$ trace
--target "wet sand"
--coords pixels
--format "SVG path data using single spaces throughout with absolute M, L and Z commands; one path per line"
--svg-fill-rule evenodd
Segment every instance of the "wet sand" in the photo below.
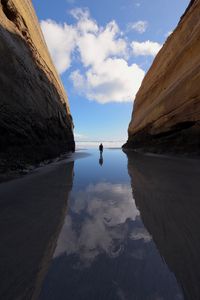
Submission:
M 145 226 L 152 236 L 155 243 L 161 255 L 166 262 L 170 269 L 175 275 L 184 292 L 185 299 L 190 300 L 195 300 L 200 299 L 200 204 L 200 160 L 165 157 L 153 155 L 144 155 L 135 153 L 132 151 L 127 151 L 128 163 L 128 169 L 131 179 L 133 194 L 137 206 L 140 211 L 141 217 Z
M 66 160 L 57 162 L 36 170 L 31 174 L 19 179 L 0 184 L 0 234 L 1 238 L 0 259 L 0 299 L 9 300 L 17 299 L 64 300 L 68 299 L 79 300 L 131 300 L 135 299 L 144 300 L 195 300 L 200 299 L 200 217 L 200 161 L 196 160 L 171 158 L 138 154 L 131 151 L 124 153 L 118 149 L 106 149 L 101 158 L 97 150 L 83 151 Z
M 74 160 L 88 155 L 84 153 L 78 153 L 65 160 L 53 163 L 42 168 L 35 169 L 33 173 L 21 178 L 0 184 L 0 235 L 1 239 L 0 256 L 0 299 L 37 299 L 41 284 L 56 246 L 56 241 L 62 226 L 67 207 L 69 193 L 72 187 L 73 177 Z

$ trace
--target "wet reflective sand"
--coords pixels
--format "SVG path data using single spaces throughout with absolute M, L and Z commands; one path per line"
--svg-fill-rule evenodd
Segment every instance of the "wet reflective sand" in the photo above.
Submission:
M 200 161 L 137 154 L 132 151 L 124 153 L 119 149 L 112 150 L 106 149 L 101 156 L 97 150 L 82 151 L 82 159 L 73 161 L 73 156 L 69 161 L 65 161 L 45 167 L 40 171 L 20 179 L 0 184 L 0 229 L 1 237 L 0 260 L 0 299 L 74 300 L 169 300 L 200 300 Z
M 40 291 L 41 285 L 47 271 L 52 256 L 54 252 L 58 236 L 63 224 L 66 211 L 69 191 L 71 190 L 73 177 L 73 161 L 66 164 L 63 162 L 51 165 L 36 171 L 31 175 L 26 176 L 23 178 L 0 184 L 0 299 L 4 300 L 29 299 L 38 299 L 38 295 Z
M 145 226 L 150 233 L 161 255 L 166 262 L 169 268 L 175 275 L 184 293 L 185 299 L 192 300 L 200 299 L 200 161 L 168 158 L 161 158 L 153 156 L 149 156 L 139 155 L 129 151 L 128 156 L 128 168 L 131 179 L 133 191 L 133 195 L 137 206 L 140 211 L 140 215 Z
M 182 290 L 177 281 L 174 269 L 168 267 L 156 239 L 154 239 L 154 230 L 161 234 L 160 240 L 167 234 L 162 232 L 162 228 L 154 228 L 154 224 L 146 225 L 143 216 L 149 213 L 151 218 L 152 210 L 140 205 L 145 194 L 147 203 L 151 206 L 150 201 L 155 201 L 163 196 L 162 192 L 157 189 L 159 185 L 159 174 L 154 180 L 158 185 L 151 186 L 152 177 L 144 179 L 141 172 L 147 169 L 138 171 L 132 167 L 134 163 L 134 155 L 124 153 L 120 150 L 105 150 L 102 158 L 97 151 L 93 151 L 91 156 L 75 163 L 73 188 L 69 200 L 65 221 L 58 240 L 56 249 L 43 285 L 40 296 L 40 300 L 63 299 L 85 300 L 102 299 L 135 299 L 148 300 L 167 299 L 171 300 L 184 299 Z M 160 199 L 161 203 L 170 196 L 175 197 L 181 193 L 182 186 L 177 185 L 177 190 L 170 190 L 168 182 L 164 182 L 160 187 L 164 191 L 164 199 Z M 168 248 L 173 247 L 169 237 L 164 247 Z M 156 220 L 161 218 L 165 222 L 158 209 L 158 216 L 155 216 Z M 167 226 L 168 222 L 166 217 L 167 224 L 160 224 L 168 231 Z M 142 163 L 143 159 L 141 156 L 141 163 L 137 156 L 137 164 Z M 161 159 L 164 167 L 167 162 Z M 149 192 L 149 184 L 153 190 Z M 161 180 L 169 180 L 162 177 Z M 174 181 L 174 185 L 179 184 Z M 156 164 L 156 158 L 153 163 Z

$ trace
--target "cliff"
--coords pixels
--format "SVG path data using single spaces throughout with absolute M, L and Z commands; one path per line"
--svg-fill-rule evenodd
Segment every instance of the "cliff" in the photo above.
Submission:
M 143 155 L 132 151 L 126 151 L 128 159 L 128 170 L 131 180 L 133 195 L 136 205 L 140 212 L 143 223 L 151 235 L 157 247 L 164 262 L 166 262 L 169 268 L 175 275 L 184 293 L 184 299 L 191 300 L 200 299 L 200 259 L 199 255 L 200 245 L 200 204 L 199 200 L 200 194 L 200 164 L 199 160 L 167 158 Z M 178 295 L 176 299 L 182 299 Z
M 200 0 L 193 0 L 182 17 L 177 27 L 167 40 L 155 59 L 150 69 L 144 79 L 135 99 L 132 117 L 128 131 L 128 142 L 123 146 L 127 148 L 141 148 L 144 150 L 160 152 L 193 153 L 200 153 L 200 55 Z
M 46 45 L 36 16 L 30 0 L 0 0 L 0 91 L 0 168 L 2 172 L 9 168 L 16 168 L 22 166 L 26 163 L 36 162 L 59 155 L 62 152 L 74 149 L 73 124 L 69 109 L 68 100 L 61 82 L 53 64 Z

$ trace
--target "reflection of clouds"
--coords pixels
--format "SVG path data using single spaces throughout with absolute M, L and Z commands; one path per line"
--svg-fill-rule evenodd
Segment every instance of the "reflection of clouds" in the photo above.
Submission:
M 135 240 L 143 239 L 146 243 L 147 242 L 151 241 L 152 238 L 151 237 L 145 228 L 144 227 L 140 228 L 142 227 L 138 228 L 134 228 L 131 233 L 129 237 L 130 239 Z
M 91 184 L 84 190 L 74 192 L 71 200 L 70 211 L 66 218 L 61 234 L 59 238 L 55 256 L 65 253 L 68 255 L 71 254 L 77 254 L 86 264 L 92 261 L 95 257 L 101 253 L 105 253 L 111 257 L 115 257 L 120 255 L 123 252 L 125 241 L 129 238 L 133 240 L 139 239 L 150 240 L 148 233 L 143 229 L 131 229 L 128 225 L 128 220 L 135 221 L 139 213 L 132 197 L 132 191 L 130 185 L 123 184 L 99 183 L 95 185 Z
M 104 224 L 105 223 L 110 226 L 114 226 L 125 222 L 128 218 L 135 220 L 136 216 L 139 215 L 138 209 L 136 207 L 132 195 L 132 191 L 130 186 L 125 184 L 99 183 L 95 185 L 89 185 L 85 191 L 78 192 L 75 196 L 75 200 L 71 208 L 74 212 L 79 213 L 85 209 L 88 214 L 92 216 L 98 217 L 99 220 L 104 220 Z

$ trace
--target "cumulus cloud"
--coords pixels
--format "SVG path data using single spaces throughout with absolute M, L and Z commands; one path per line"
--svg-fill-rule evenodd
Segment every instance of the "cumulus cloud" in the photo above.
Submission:
M 133 30 L 141 34 L 142 34 L 147 30 L 148 26 L 148 22 L 146 21 L 145 21 L 139 20 L 141 21 L 138 21 L 134 23 L 130 23 L 128 26 L 128 30 Z
M 71 77 L 74 85 L 78 90 L 83 92 L 91 100 L 95 99 L 98 103 L 107 103 L 113 101 L 117 102 L 130 101 L 134 99 L 144 77 L 144 72 L 138 65 L 134 64 L 130 65 L 123 59 L 112 59 L 108 58 L 98 69 L 94 66 L 87 71 L 85 75 L 81 74 L 79 70 L 72 72 Z
M 71 63 L 71 56 L 72 52 L 75 48 L 76 42 L 76 30 L 71 26 L 66 24 L 59 24 L 54 21 L 49 19 L 50 20 L 41 21 L 41 27 L 52 58 L 55 65 L 59 73 L 61 74 L 67 70 L 70 67 Z
M 41 22 L 41 26 L 51 55 L 59 73 L 61 74 L 68 70 L 71 65 L 73 54 L 76 53 L 83 68 L 72 71 L 70 77 L 76 89 L 90 100 L 94 100 L 100 103 L 117 102 L 124 102 L 133 101 L 145 74 L 142 68 L 135 63 L 129 64 L 127 60 L 130 50 L 130 46 L 115 21 L 111 21 L 103 27 L 99 26 L 95 20 L 91 18 L 90 14 L 88 9 L 74 8 L 70 13 L 76 21 L 74 25 L 60 24 L 52 20 L 46 20 Z M 141 25 L 141 31 L 144 30 Z
M 88 66 L 92 66 L 98 69 L 104 61 L 108 58 L 113 56 L 117 56 L 126 57 L 126 50 L 127 46 L 125 40 L 121 39 L 118 35 L 119 33 L 119 29 L 115 21 L 111 21 L 113 22 L 108 23 L 104 29 L 100 28 L 97 32 L 89 32 L 87 30 L 86 34 L 81 34 L 77 42 L 83 64 L 87 67 Z
M 136 56 L 151 56 L 155 57 L 162 47 L 162 45 L 156 42 L 154 42 L 147 40 L 149 41 L 141 42 L 133 41 L 131 45 L 132 47 L 133 54 Z

